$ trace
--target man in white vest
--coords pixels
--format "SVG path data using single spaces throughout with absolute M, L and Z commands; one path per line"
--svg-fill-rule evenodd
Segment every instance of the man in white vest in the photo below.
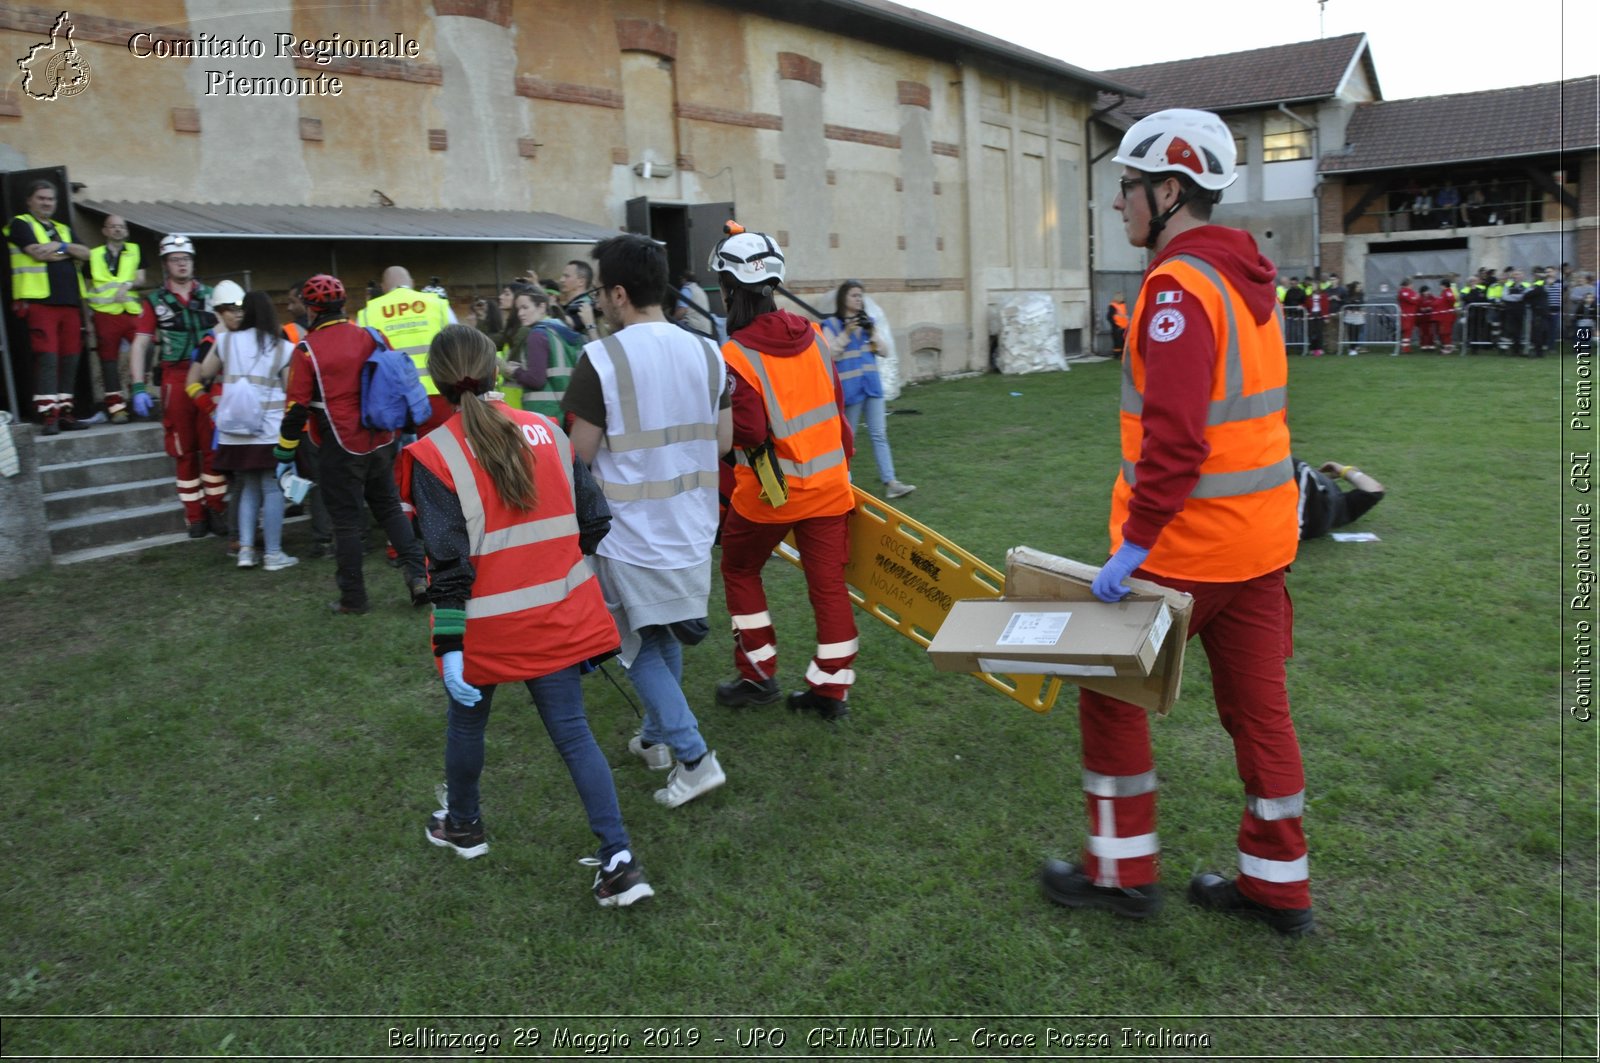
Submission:
M 714 752 L 708 749 L 682 689 L 682 642 L 693 644 L 705 636 L 712 549 L 717 527 L 719 458 L 732 447 L 732 419 L 723 360 L 714 345 L 673 325 L 660 305 L 669 280 L 664 247 L 645 237 L 627 233 L 601 242 L 593 252 L 599 266 L 598 304 L 614 334 L 587 344 L 569 382 L 561 407 L 573 417 L 571 435 L 576 453 L 590 465 L 612 511 L 613 526 L 592 557 L 602 590 L 623 639 L 621 659 L 646 708 L 643 726 L 628 747 L 652 769 L 670 770 L 666 787 L 655 792 L 657 802 L 675 808 L 722 785 L 726 778 Z

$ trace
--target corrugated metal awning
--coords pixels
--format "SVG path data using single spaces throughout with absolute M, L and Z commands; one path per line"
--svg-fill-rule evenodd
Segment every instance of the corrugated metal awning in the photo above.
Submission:
M 348 207 L 77 200 L 76 206 L 104 215 L 118 214 L 131 224 L 162 234 L 180 234 L 195 238 L 323 240 L 468 241 L 589 244 L 617 234 L 616 230 L 546 212 L 417 209 L 393 207 Z

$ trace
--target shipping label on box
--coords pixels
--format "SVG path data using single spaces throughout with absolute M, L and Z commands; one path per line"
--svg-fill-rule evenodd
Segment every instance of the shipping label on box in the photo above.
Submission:
M 1141 677 L 1099 676 L 1064 677 L 1077 685 L 1165 714 L 1177 699 L 1181 689 L 1183 658 L 1193 606 L 1192 596 L 1153 582 L 1135 578 L 1126 581 L 1134 597 L 1157 598 L 1167 602 L 1169 628 L 1160 635 L 1161 647 L 1149 675 Z M 1099 568 L 1024 546 L 1009 550 L 1006 565 L 1005 596 L 1009 599 L 1041 599 L 1076 607 L 1079 601 L 1095 601 L 1091 587 Z
M 1096 601 L 1064 603 L 1002 599 L 958 601 L 928 648 L 931 661 L 939 670 L 1052 675 L 1064 677 L 1146 677 L 1157 659 L 1171 624 L 1169 608 L 1162 599 L 1131 600 L 1112 604 Z

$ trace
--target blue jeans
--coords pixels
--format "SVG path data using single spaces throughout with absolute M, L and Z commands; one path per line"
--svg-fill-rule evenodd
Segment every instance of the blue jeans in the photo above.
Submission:
M 604 860 L 629 846 L 629 836 L 624 825 L 610 769 L 593 736 L 585 716 L 579 669 L 576 665 L 543 677 L 527 680 L 526 685 L 554 746 L 566 764 L 586 812 L 591 830 L 602 844 L 598 856 Z M 457 823 L 469 823 L 479 818 L 480 778 L 485 760 L 484 735 L 496 686 L 483 685 L 482 698 L 475 706 L 463 706 L 450 697 L 446 730 L 445 763 L 450 818 Z
M 665 625 L 651 625 L 638 630 L 642 643 L 633 663 L 625 670 L 644 703 L 644 720 L 641 730 L 643 741 L 648 743 L 665 742 L 673 751 L 678 760 L 694 760 L 706 754 L 707 746 L 699 732 L 697 721 L 682 690 L 682 646 Z
M 236 482 L 238 493 L 238 538 L 243 547 L 253 548 L 258 515 L 262 526 L 265 553 L 272 554 L 281 553 L 281 537 L 285 507 L 284 495 L 268 469 L 238 471 Z
M 866 398 L 865 400 L 845 406 L 845 416 L 854 433 L 858 430 L 862 410 L 865 406 L 868 430 L 880 479 L 885 485 L 896 480 L 886 427 L 886 403 L 884 397 Z M 860 451 L 859 442 L 856 449 Z

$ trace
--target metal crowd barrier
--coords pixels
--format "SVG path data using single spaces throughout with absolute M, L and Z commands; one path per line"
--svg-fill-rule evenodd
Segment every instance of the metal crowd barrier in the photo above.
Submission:
M 1500 307 L 1494 303 L 1478 302 L 1463 307 L 1463 318 L 1459 328 L 1458 340 L 1463 354 L 1473 351 L 1492 351 L 1498 348 L 1501 332 L 1501 320 Z
M 1336 314 L 1340 334 L 1336 345 L 1328 345 L 1342 354 L 1377 353 L 1398 354 L 1400 347 L 1399 324 L 1399 308 L 1397 303 L 1344 304 Z
M 1282 309 L 1285 346 L 1288 353 L 1298 353 L 1302 355 L 1308 354 L 1307 316 L 1304 306 L 1284 306 Z

